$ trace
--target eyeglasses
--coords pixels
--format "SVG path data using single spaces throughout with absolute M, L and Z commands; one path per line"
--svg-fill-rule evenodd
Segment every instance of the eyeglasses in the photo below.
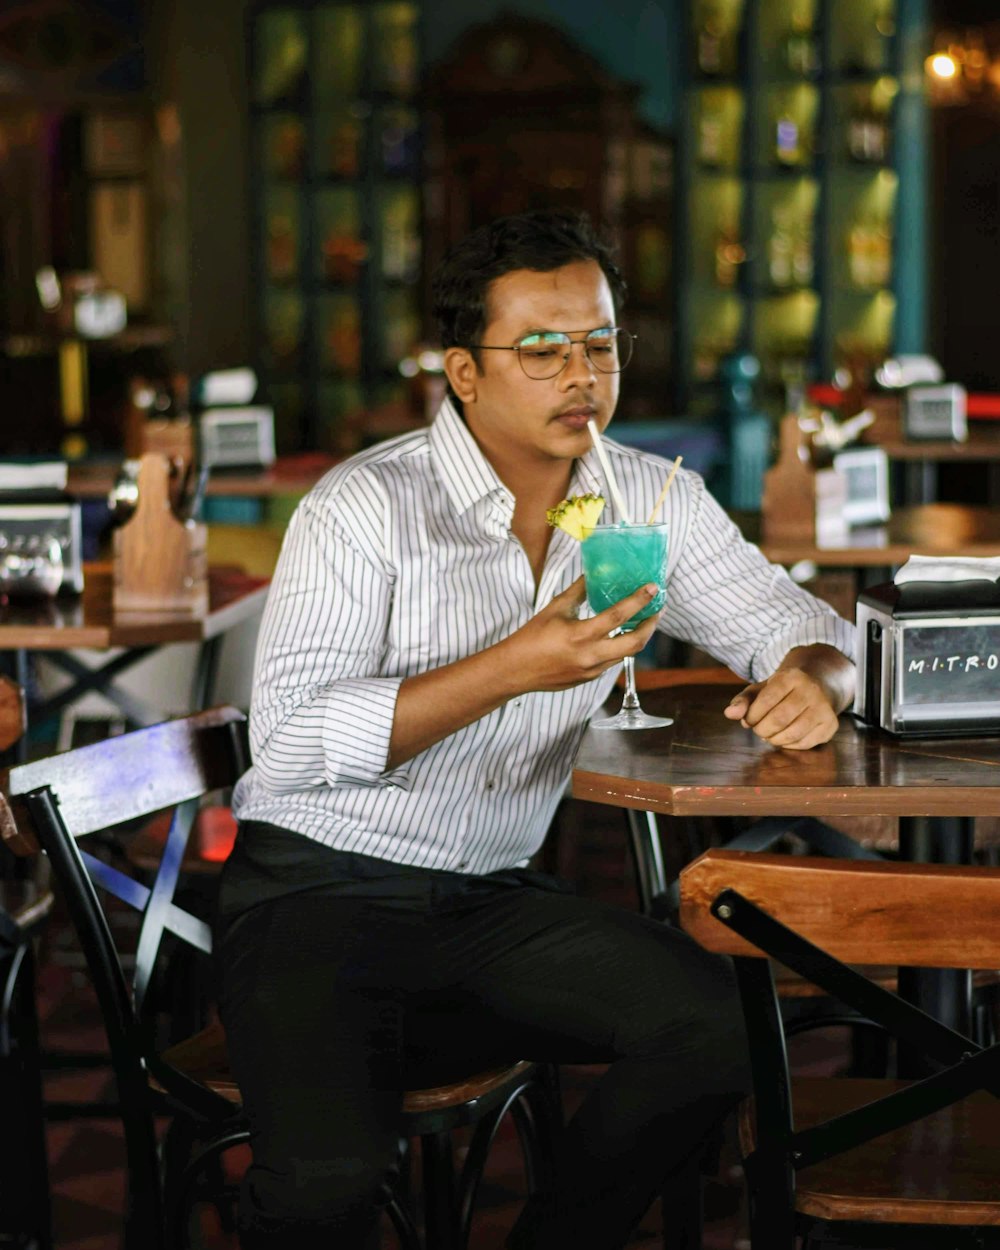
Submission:
M 617 327 L 604 327 L 587 332 L 569 332 L 539 331 L 526 336 L 510 347 L 479 344 L 467 345 L 478 350 L 499 350 L 516 352 L 525 375 L 534 380 L 546 380 L 557 376 L 567 367 L 574 344 L 582 344 L 588 361 L 597 371 L 610 374 L 619 372 L 625 368 L 631 359 L 635 335 Z M 571 338 L 570 333 L 585 333 L 582 339 Z

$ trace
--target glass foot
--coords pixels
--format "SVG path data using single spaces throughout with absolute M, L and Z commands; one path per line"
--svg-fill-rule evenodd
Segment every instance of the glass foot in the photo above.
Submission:
M 590 727 L 597 729 L 637 730 L 669 726 L 674 723 L 673 718 L 649 715 L 640 708 L 623 708 L 614 716 L 590 721 Z

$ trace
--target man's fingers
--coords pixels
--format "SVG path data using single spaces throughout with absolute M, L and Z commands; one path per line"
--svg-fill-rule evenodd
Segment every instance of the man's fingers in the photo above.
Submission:
M 544 610 L 555 614 L 575 618 L 580 607 L 586 600 L 585 582 L 582 575 L 559 594 L 555 595 Z
M 659 593 L 660 588 L 654 583 L 648 583 L 609 608 L 596 615 L 593 620 L 603 632 L 609 633 L 618 628 L 647 606 L 652 599 Z

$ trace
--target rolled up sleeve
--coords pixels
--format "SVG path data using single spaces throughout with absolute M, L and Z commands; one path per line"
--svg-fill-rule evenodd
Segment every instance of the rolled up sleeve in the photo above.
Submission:
M 258 645 L 250 723 L 251 746 L 257 779 L 272 793 L 293 793 L 312 786 L 377 785 L 394 776 L 385 769 L 401 676 L 380 676 L 394 581 L 392 569 L 378 557 L 370 525 L 361 541 L 351 534 L 339 516 L 335 500 L 309 497 L 301 502 L 289 526 L 264 613 Z
M 689 480 L 691 495 L 685 533 L 679 536 L 677 564 L 672 571 L 661 628 L 698 646 L 743 676 L 761 681 L 772 674 L 789 651 L 798 646 L 824 642 L 854 660 L 854 625 L 838 615 L 833 608 L 794 583 L 783 568 L 768 561 L 758 547 L 744 539 L 738 528 L 706 490 L 700 479 L 693 474 Z

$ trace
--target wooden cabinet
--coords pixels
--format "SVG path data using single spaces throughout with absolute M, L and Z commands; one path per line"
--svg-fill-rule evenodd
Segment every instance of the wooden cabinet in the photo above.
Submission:
M 582 208 L 607 229 L 617 244 L 631 295 L 620 320 L 638 336 L 635 357 L 623 382 L 621 412 L 625 417 L 660 417 L 672 412 L 673 150 L 672 140 L 643 123 L 637 108 L 638 87 L 611 76 L 600 63 L 549 23 L 509 14 L 466 29 L 449 57 L 428 75 L 425 222 L 427 275 L 448 246 L 475 227 L 501 215 L 542 207 Z

